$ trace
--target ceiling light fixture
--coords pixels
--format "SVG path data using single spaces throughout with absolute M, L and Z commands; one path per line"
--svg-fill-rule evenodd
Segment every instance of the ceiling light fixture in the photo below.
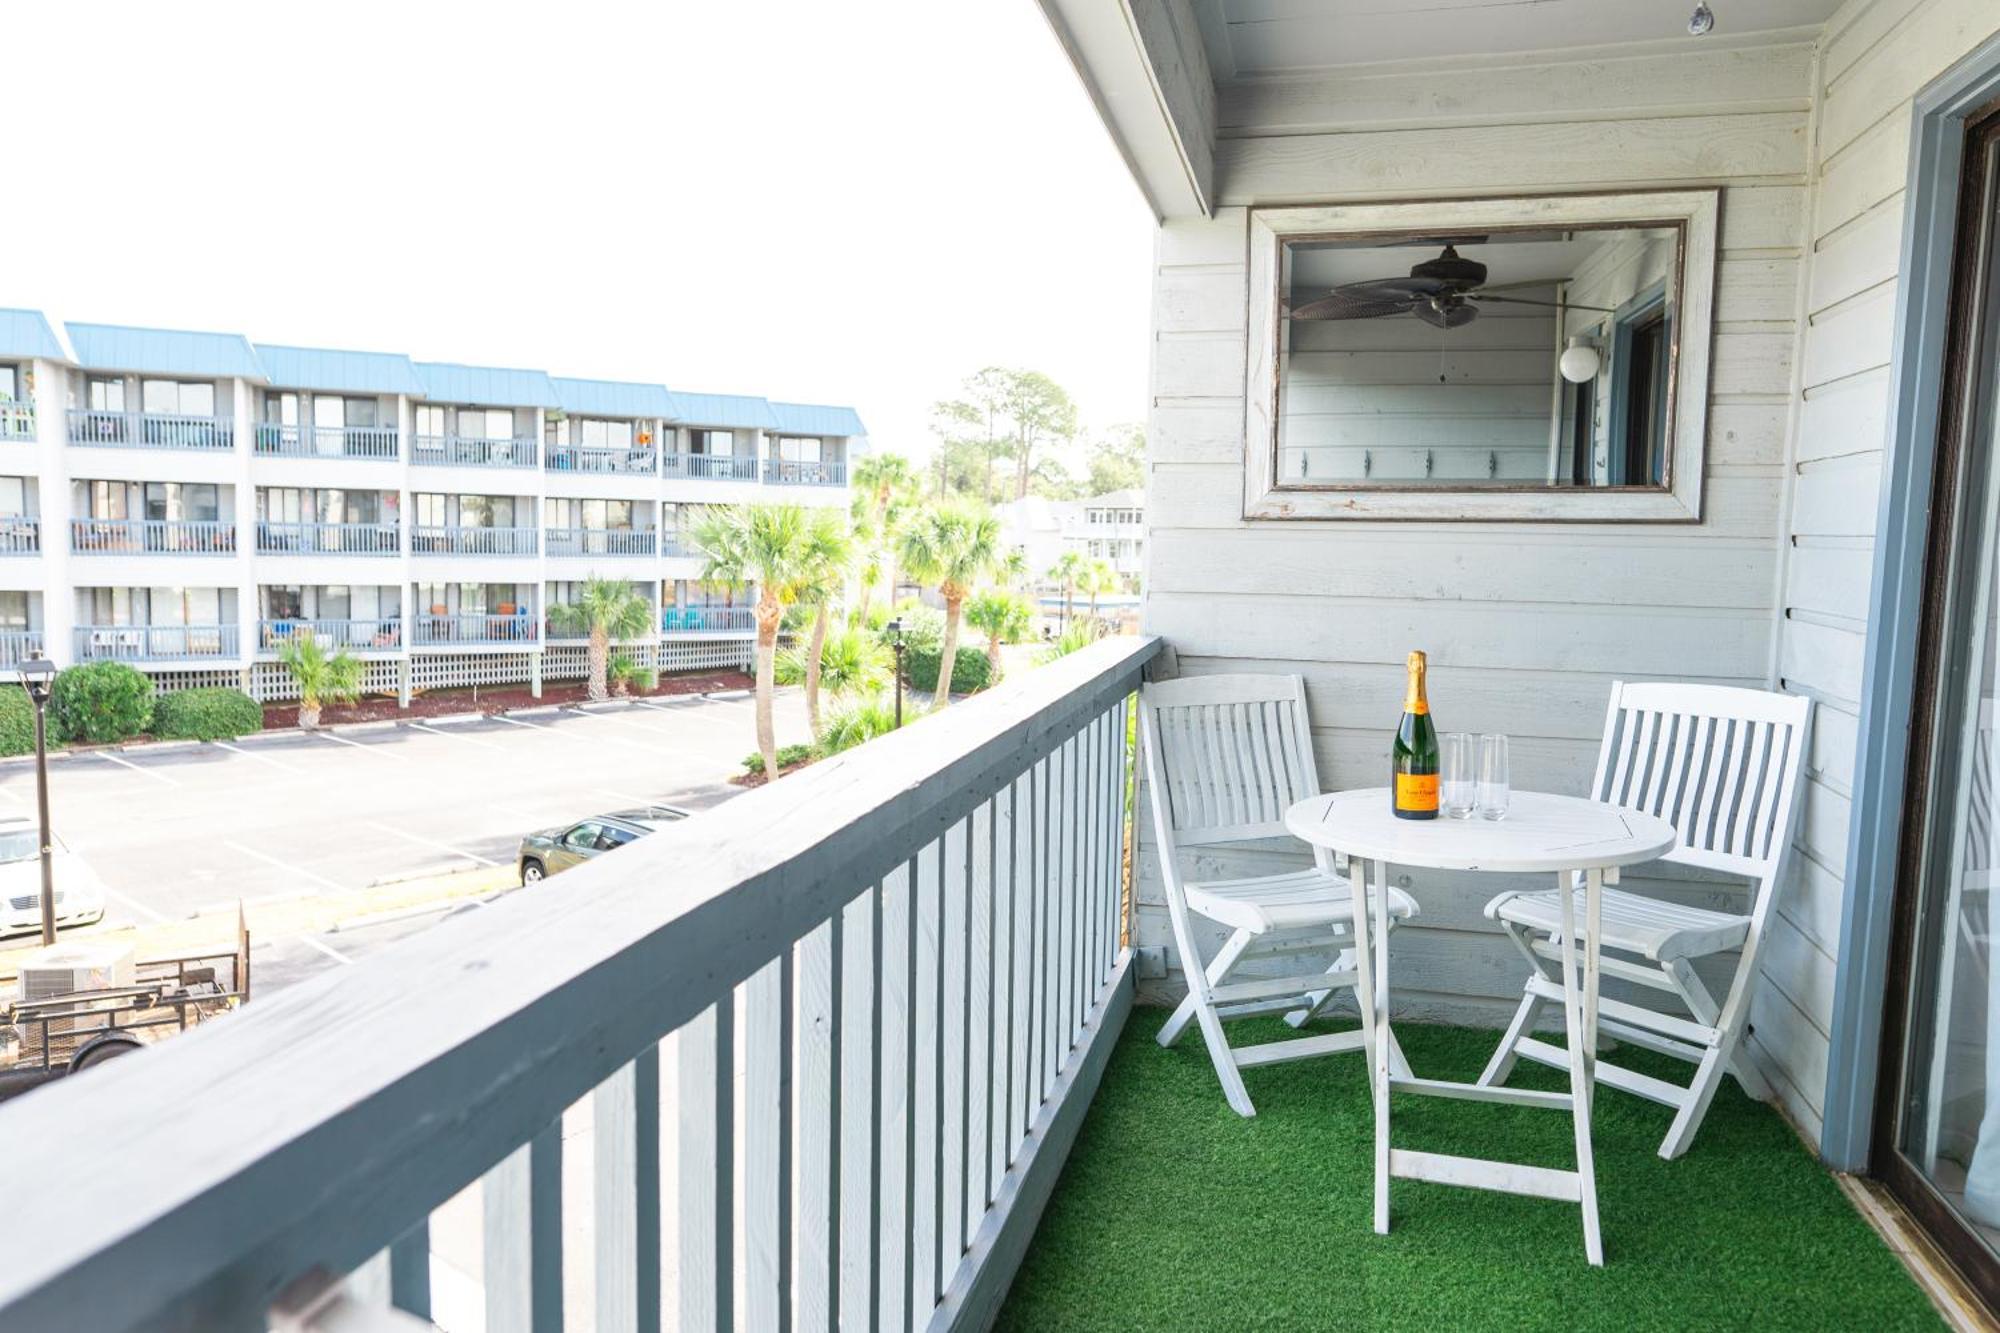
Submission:
M 1583 383 L 1595 379 L 1601 367 L 1601 356 L 1597 349 L 1581 337 L 1570 337 L 1566 348 L 1559 358 L 1559 373 L 1569 383 Z
M 1707 35 L 1715 27 L 1715 15 L 1705 0 L 1698 3 L 1688 22 L 1687 29 L 1690 35 L 1697 37 Z

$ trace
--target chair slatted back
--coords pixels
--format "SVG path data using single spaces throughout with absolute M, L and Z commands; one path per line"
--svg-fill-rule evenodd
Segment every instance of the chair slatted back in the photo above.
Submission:
M 1159 835 L 1169 848 L 1285 836 L 1284 813 L 1295 802 L 1320 794 L 1302 678 L 1294 675 L 1230 674 L 1149 683 L 1141 691 L 1141 713 L 1150 779 L 1156 784 L 1155 803 L 1161 817 Z
M 1681 841 L 1663 860 L 1738 874 L 1758 881 L 1753 913 L 1761 916 L 1788 851 L 1801 794 L 1812 701 L 1803 697 L 1731 687 L 1679 683 L 1613 683 L 1592 795 L 1600 800 L 1664 818 L 1676 828 Z

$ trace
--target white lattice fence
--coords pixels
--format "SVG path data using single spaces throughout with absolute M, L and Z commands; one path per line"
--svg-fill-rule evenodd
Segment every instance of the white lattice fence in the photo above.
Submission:
M 640 666 L 666 672 L 707 671 L 731 669 L 751 669 L 755 644 L 747 639 L 709 642 L 670 642 L 621 645 L 615 651 L 628 655 Z M 547 680 L 581 680 L 587 673 L 587 646 L 557 644 L 545 649 L 543 673 Z
M 242 676 L 237 669 L 210 669 L 154 671 L 147 672 L 157 693 L 168 693 L 189 689 L 209 687 L 242 688 Z
M 414 655 L 411 659 L 412 688 L 416 691 L 477 685 L 514 684 L 530 682 L 533 672 L 533 655 L 525 653 L 481 654 L 454 654 Z
M 298 693 L 295 682 L 288 671 L 280 663 L 260 662 L 252 666 L 249 693 L 260 702 L 275 702 L 295 699 Z M 398 661 L 370 659 L 365 661 L 362 688 L 363 695 L 396 694 L 399 688 Z

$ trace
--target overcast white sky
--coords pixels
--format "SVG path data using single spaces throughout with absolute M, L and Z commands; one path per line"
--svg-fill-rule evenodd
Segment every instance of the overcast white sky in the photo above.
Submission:
M 1035 366 L 1069 387 L 1094 425 L 1144 418 L 1151 220 L 1033 0 L 869 0 L 865 3 L 481 4 L 108 4 L 77 1 L 16 8 L 1 104 L 18 133 L 4 234 L 0 304 L 36 307 L 59 319 L 239 331 L 258 341 L 405 351 L 412 356 L 857 406 L 877 447 L 923 450 L 930 404 L 983 364 Z

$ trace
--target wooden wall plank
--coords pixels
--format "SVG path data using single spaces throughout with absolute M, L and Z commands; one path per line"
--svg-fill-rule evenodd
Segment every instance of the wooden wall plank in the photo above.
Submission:
M 661 1262 L 660 1057 L 657 1047 L 644 1053 L 601 1085 L 592 1098 L 595 1322 L 608 1333 L 657 1333 L 661 1326 L 662 1304 Z

